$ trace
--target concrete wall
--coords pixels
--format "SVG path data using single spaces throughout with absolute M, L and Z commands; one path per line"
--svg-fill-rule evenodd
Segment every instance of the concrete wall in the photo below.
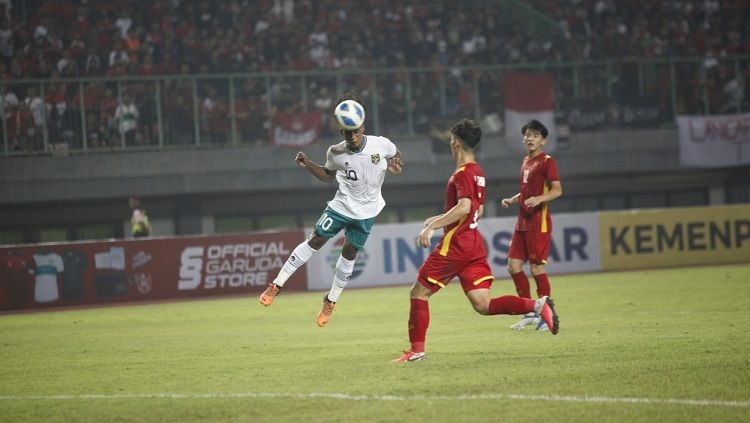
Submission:
M 318 188 L 318 183 L 291 163 L 296 150 L 269 146 L 234 148 L 196 148 L 184 150 L 118 151 L 109 153 L 73 154 L 66 156 L 34 156 L 2 158 L 0 170 L 0 204 L 19 204 L 36 202 L 103 199 L 137 194 L 143 196 L 158 196 L 246 191 L 270 191 L 282 189 Z M 615 131 L 577 134 L 568 143 L 568 147 L 555 153 L 562 173 L 568 176 L 630 172 L 677 170 L 677 137 L 675 129 L 642 131 Z M 441 181 L 451 171 L 451 159 L 447 155 L 434 153 L 431 142 L 426 140 L 401 141 L 394 139 L 406 158 L 407 170 L 395 183 L 408 185 Z M 517 171 L 522 151 L 519 139 L 509 143 L 498 137 L 486 137 L 482 144 L 481 159 L 489 178 L 512 179 Z M 325 143 L 304 148 L 309 156 L 318 163 L 324 161 Z
M 11 157 L 0 158 L 0 228 L 9 227 L 100 222 L 115 222 L 127 234 L 129 216 L 127 197 L 137 195 L 144 199 L 152 221 L 156 221 L 163 235 L 214 232 L 215 216 L 238 215 L 271 215 L 279 213 L 317 214 L 335 192 L 335 184 L 323 184 L 292 163 L 296 150 L 271 146 L 175 149 L 156 151 L 117 151 L 84 155 Z M 615 130 L 575 134 L 554 153 L 560 168 L 566 197 L 683 190 L 705 191 L 708 205 L 750 200 L 749 168 L 710 170 L 679 169 L 677 135 L 675 129 L 651 129 L 647 130 Z M 442 202 L 444 185 L 454 166 L 449 154 L 435 152 L 431 140 L 394 140 L 402 151 L 406 164 L 403 175 L 387 177 L 384 195 L 391 207 L 427 206 L 439 208 Z M 478 157 L 489 179 L 488 196 L 495 200 L 518 191 L 517 173 L 523 153 L 520 138 L 509 142 L 501 137 L 486 136 Z M 303 148 L 312 160 L 322 164 L 328 142 Z M 504 215 L 505 210 L 498 210 L 496 215 Z M 582 208 L 573 205 L 570 212 Z

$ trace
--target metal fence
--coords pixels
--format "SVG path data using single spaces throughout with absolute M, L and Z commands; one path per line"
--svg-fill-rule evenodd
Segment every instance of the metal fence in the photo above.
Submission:
M 365 99 L 371 132 L 425 138 L 442 122 L 467 115 L 480 120 L 490 117 L 503 118 L 502 78 L 507 72 L 539 72 L 553 75 L 555 83 L 555 113 L 562 121 L 571 106 L 588 101 L 598 101 L 615 105 L 636 98 L 659 106 L 659 122 L 672 124 L 677 114 L 716 114 L 750 112 L 746 79 L 750 74 L 750 55 L 716 58 L 627 59 L 600 61 L 509 65 L 307 71 L 105 78 L 57 79 L 5 81 L 0 83 L 2 122 L 2 148 L 5 155 L 98 151 L 117 149 L 151 149 L 219 145 L 245 145 L 269 142 L 270 119 L 276 111 L 292 112 L 319 109 L 324 117 L 322 136 L 325 140 L 337 135 L 330 115 L 336 95 L 349 89 L 357 89 Z

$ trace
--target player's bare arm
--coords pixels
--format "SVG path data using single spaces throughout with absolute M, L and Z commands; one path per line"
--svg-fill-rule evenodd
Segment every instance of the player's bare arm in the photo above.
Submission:
M 307 157 L 305 153 L 300 151 L 297 154 L 295 158 L 295 163 L 299 166 L 304 168 L 310 173 L 318 179 L 325 182 L 331 182 L 335 180 L 335 172 L 313 162 Z
M 400 174 L 404 165 L 400 151 L 396 151 L 398 152 L 388 161 L 388 170 L 390 174 L 396 175 Z
M 551 201 L 561 196 L 562 194 L 562 189 L 560 181 L 552 181 L 550 184 L 550 190 L 546 194 L 529 198 L 525 200 L 524 205 L 528 207 L 536 207 L 543 203 Z
M 428 248 L 430 245 L 430 241 L 435 230 L 451 224 L 468 215 L 471 210 L 471 199 L 467 198 L 461 198 L 454 207 L 444 214 L 437 216 L 426 226 L 421 230 L 417 240 L 418 245 L 424 248 Z
M 516 203 L 519 201 L 520 193 L 519 193 L 514 196 L 509 198 L 503 198 L 501 201 L 501 205 L 503 208 L 507 208 L 511 205 Z
M 424 222 L 423 227 L 427 227 L 428 226 L 435 220 L 441 217 L 443 215 L 441 214 L 439 215 L 433 216 L 429 218 L 427 218 Z

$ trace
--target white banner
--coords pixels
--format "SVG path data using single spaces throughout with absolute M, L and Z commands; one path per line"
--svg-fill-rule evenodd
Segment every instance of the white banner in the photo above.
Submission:
M 707 116 L 678 116 L 677 120 L 680 150 L 680 165 L 687 167 L 697 167 L 706 168 L 727 167 L 750 164 L 750 114 L 744 114 Z
M 376 223 L 363 250 L 359 254 L 355 263 L 355 269 L 348 286 L 352 288 L 392 285 L 411 285 L 416 278 L 417 272 L 430 250 L 417 247 L 415 240 L 421 228 L 422 223 L 382 224 Z M 553 216 L 553 244 L 550 251 L 547 268 L 551 275 L 566 273 L 598 271 L 601 267 L 598 213 L 562 214 Z M 498 278 L 508 278 L 506 267 L 508 248 L 512 236 L 516 217 L 503 218 L 489 218 L 480 220 L 479 229 L 484 237 L 488 252 L 488 259 L 494 275 Z M 330 288 L 333 277 L 333 271 L 345 238 L 343 232 L 326 243 L 308 262 L 308 290 L 326 290 Z M 433 245 L 439 241 L 443 233 L 437 233 L 433 239 Z

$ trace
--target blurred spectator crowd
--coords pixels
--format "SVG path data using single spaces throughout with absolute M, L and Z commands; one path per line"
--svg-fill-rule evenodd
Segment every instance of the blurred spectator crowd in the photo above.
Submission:
M 352 2 L 337 0 L 268 0 L 192 1 L 174 0 L 93 2 L 88 0 L 0 1 L 0 50 L 3 60 L 0 76 L 4 78 L 27 78 L 140 75 L 329 68 L 487 64 L 681 55 L 716 55 L 750 53 L 750 2 L 739 0 L 701 0 L 644 2 L 605 0 L 532 0 L 538 11 L 559 24 L 559 29 L 544 28 L 540 22 L 529 28 L 531 17 L 508 19 L 508 9 L 499 6 L 500 1 L 371 0 Z
M 521 2 L 505 1 L 367 0 L 352 2 L 337 0 L 259 0 L 197 1 L 175 0 L 132 1 L 50 0 L 0 0 L 0 80 L 11 82 L 30 78 L 51 78 L 43 95 L 36 86 L 6 87 L 3 98 L 7 129 L 14 131 L 13 148 L 38 148 L 44 126 L 49 132 L 49 142 L 75 142 L 84 121 L 90 146 L 154 144 L 156 135 L 156 94 L 145 84 L 114 85 L 88 82 L 84 88 L 64 81 L 68 77 L 111 77 L 325 69 L 379 68 L 549 62 L 700 55 L 710 60 L 733 54 L 750 54 L 750 2 L 741 0 L 633 1 L 597 0 L 531 0 L 535 12 Z M 202 84 L 196 105 L 190 80 L 171 80 L 159 89 L 165 136 L 177 143 L 192 143 L 196 132 L 188 123 L 197 106 L 201 114 L 200 133 L 226 141 L 228 97 L 226 86 Z M 269 110 L 268 104 L 293 110 L 299 87 L 290 84 L 273 87 L 275 99 L 264 98 L 268 89 L 253 79 L 237 82 L 235 97 L 242 99 L 234 105 L 240 133 L 262 133 Z M 419 120 L 438 111 L 434 80 L 415 80 L 412 96 Z M 405 112 L 404 85 L 397 74 L 380 84 L 392 88 L 382 118 L 402 119 Z M 731 70 L 715 76 L 719 94 L 729 85 L 730 94 L 743 95 L 746 77 Z M 331 81 L 314 85 L 310 105 L 324 110 L 330 107 L 337 86 Z M 459 80 L 448 103 L 453 112 L 471 107 L 470 94 Z M 19 116 L 8 120 L 8 111 L 17 111 Z M 84 116 L 78 111 L 82 103 L 87 112 Z M 491 77 L 479 84 L 495 84 Z

